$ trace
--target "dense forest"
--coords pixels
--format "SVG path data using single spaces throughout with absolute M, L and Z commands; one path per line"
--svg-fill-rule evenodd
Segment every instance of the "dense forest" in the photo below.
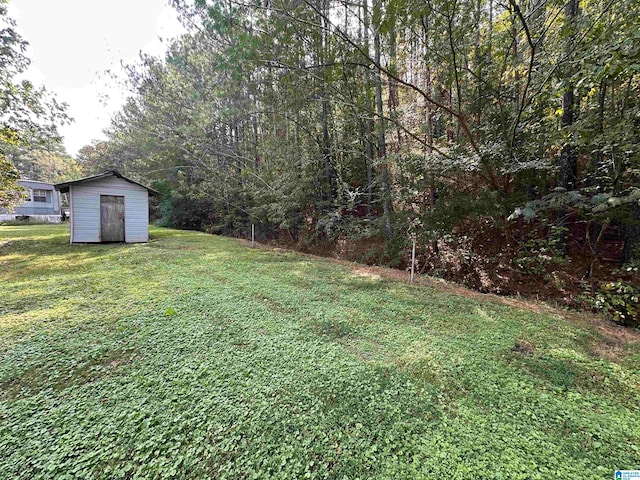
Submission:
M 113 168 L 151 185 L 163 193 L 155 214 L 162 225 L 247 237 L 253 224 L 260 239 L 358 261 L 407 268 L 411 242 L 416 238 L 418 272 L 450 279 L 484 292 L 543 297 L 569 305 L 600 309 L 621 323 L 636 324 L 640 313 L 640 180 L 640 3 L 635 0 L 424 0 L 263 0 L 249 3 L 241 0 L 172 1 L 189 33 L 173 41 L 165 58 L 145 57 L 127 68 L 132 95 L 107 132 L 107 140 L 83 147 L 77 159 L 86 174 Z

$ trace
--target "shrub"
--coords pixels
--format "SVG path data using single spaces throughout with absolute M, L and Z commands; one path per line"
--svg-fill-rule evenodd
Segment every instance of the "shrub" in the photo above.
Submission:
M 604 283 L 600 288 L 593 302 L 594 306 L 608 317 L 621 325 L 637 327 L 640 323 L 640 287 L 627 283 L 621 280 L 616 281 Z
M 544 237 L 533 237 L 521 244 L 518 253 L 517 257 L 513 259 L 513 263 L 522 273 L 533 275 L 540 275 L 544 273 L 550 265 L 557 264 L 566 263 L 568 260 L 564 252 L 564 238 L 566 237 L 568 229 L 565 227 L 552 225 L 549 229 L 549 233 Z

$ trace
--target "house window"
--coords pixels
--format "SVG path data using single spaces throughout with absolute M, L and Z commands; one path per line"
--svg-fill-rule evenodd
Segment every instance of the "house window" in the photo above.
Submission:
M 51 198 L 51 192 L 47 190 L 38 190 L 34 189 L 33 192 L 33 202 L 38 203 L 49 203 Z

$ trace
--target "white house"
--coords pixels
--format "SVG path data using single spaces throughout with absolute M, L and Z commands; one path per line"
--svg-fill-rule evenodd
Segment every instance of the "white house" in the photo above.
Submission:
M 30 220 L 53 223 L 60 223 L 61 219 L 61 205 L 59 193 L 55 190 L 53 185 L 49 183 L 25 179 L 21 179 L 16 183 L 25 189 L 26 194 L 23 203 L 11 211 L 0 209 L 0 221 L 26 220 Z
M 148 241 L 149 207 L 148 196 L 157 192 L 124 176 L 114 169 L 100 174 L 72 181 L 56 184 L 55 188 L 62 193 L 68 193 L 71 230 L 70 243 L 94 243 L 117 242 L 135 243 Z

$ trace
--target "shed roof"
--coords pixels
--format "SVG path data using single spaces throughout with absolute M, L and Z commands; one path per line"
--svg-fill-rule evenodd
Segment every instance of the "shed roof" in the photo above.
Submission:
M 123 175 L 116 170 L 109 170 L 99 174 L 90 176 L 71 181 L 55 184 L 54 187 L 62 193 L 66 193 L 69 191 L 69 187 L 76 184 L 85 183 L 93 181 L 111 176 L 115 176 L 133 184 L 137 185 L 148 190 L 149 194 L 153 195 L 157 195 L 159 193 L 153 189 L 135 181 L 128 178 Z

